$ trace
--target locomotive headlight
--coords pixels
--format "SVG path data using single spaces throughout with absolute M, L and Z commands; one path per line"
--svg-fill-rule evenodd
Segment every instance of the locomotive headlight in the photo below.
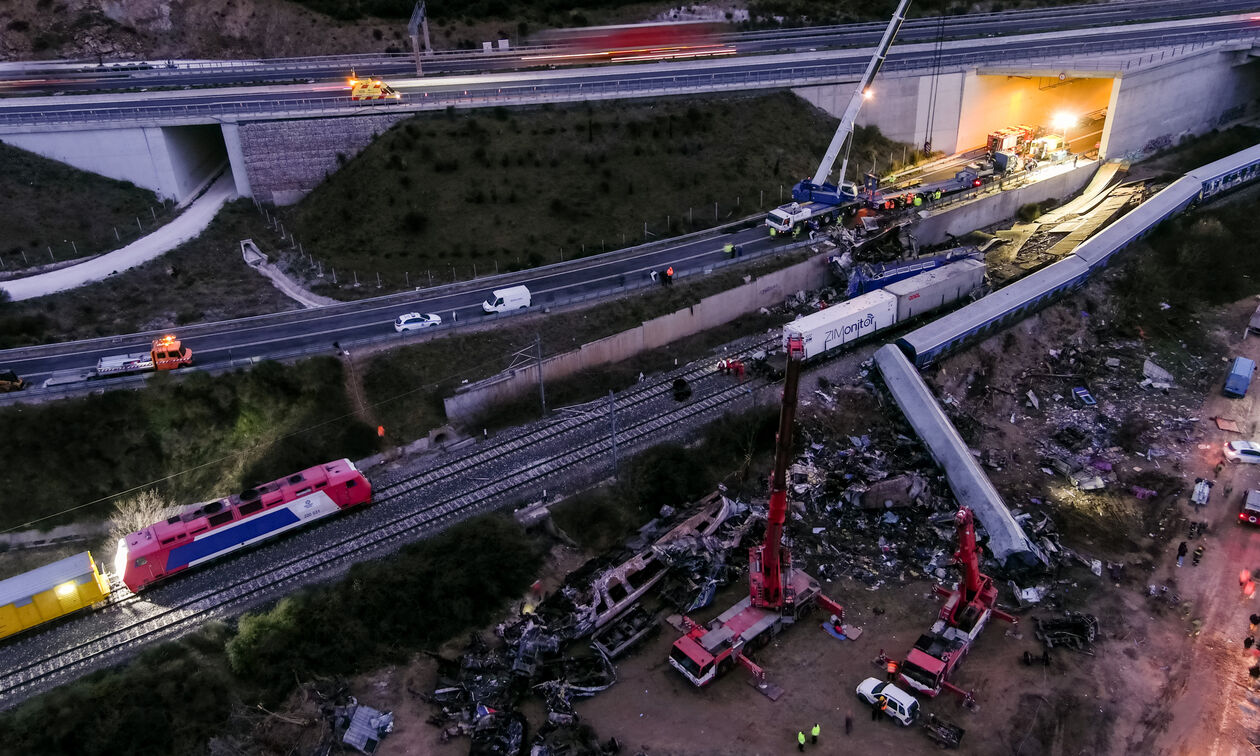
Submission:
M 123 577 L 129 557 L 129 553 L 127 547 L 125 538 L 120 538 L 118 542 L 117 548 L 113 563 L 114 572 L 119 578 Z

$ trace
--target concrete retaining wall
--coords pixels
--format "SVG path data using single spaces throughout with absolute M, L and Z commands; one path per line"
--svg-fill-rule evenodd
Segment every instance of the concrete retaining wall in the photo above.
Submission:
M 798 291 L 820 288 L 827 280 L 826 254 L 819 254 L 803 262 L 758 278 L 733 289 L 708 297 L 691 307 L 650 320 L 637 327 L 583 345 L 578 349 L 548 358 L 542 364 L 544 381 L 557 380 L 587 369 L 626 360 L 642 352 L 660 347 L 677 340 L 729 322 L 744 314 L 779 303 Z M 537 365 L 526 365 L 465 387 L 455 395 L 444 400 L 446 415 L 450 422 L 465 422 L 497 404 L 514 400 L 537 391 Z
M 1089 164 L 1026 186 L 982 197 L 967 203 L 928 214 L 918 225 L 914 232 L 915 239 L 922 245 L 938 244 L 980 228 L 1014 217 L 1022 205 L 1052 198 L 1065 199 L 1084 187 L 1098 167 L 1097 162 Z
M 348 160 L 367 147 L 377 135 L 413 114 L 365 115 L 349 117 L 243 122 L 235 130 L 247 183 L 255 199 L 280 205 L 294 204 L 339 169 L 338 153 Z M 233 163 L 234 174 L 243 167 Z
M 856 122 L 863 126 L 877 125 L 884 137 L 922 147 L 928 132 L 928 116 L 933 80 L 926 76 L 906 77 L 882 77 L 874 84 L 875 95 L 863 105 Z M 940 74 L 931 129 L 933 149 L 952 153 L 958 143 L 958 128 L 960 120 L 965 77 L 962 72 Z M 796 95 L 838 119 L 848 105 L 857 81 L 838 84 L 793 89 Z M 855 176 L 850 170 L 850 180 Z
M 1122 76 L 1113 93 L 1108 110 L 1110 122 L 1102 148 L 1102 155 L 1114 158 L 1135 157 L 1140 153 L 1149 153 L 1175 145 L 1184 136 L 1200 134 L 1260 110 L 1260 64 L 1250 57 L 1248 51 L 1230 52 L 1209 52 Z
M 183 202 L 197 188 L 205 183 L 226 159 L 226 151 L 217 126 L 184 126 L 81 130 L 60 132 L 30 132 L 5 134 L 0 139 L 8 144 L 90 172 L 131 183 L 153 191 L 163 198 Z

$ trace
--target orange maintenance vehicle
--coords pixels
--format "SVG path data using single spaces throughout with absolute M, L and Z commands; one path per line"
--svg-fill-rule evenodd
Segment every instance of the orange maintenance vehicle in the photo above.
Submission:
M 93 377 L 104 377 L 141 372 L 170 370 L 192 364 L 192 351 L 186 347 L 171 333 L 153 341 L 150 352 L 109 356 L 100 358 Z
M 357 101 L 391 99 L 400 99 L 402 95 L 379 79 L 374 79 L 370 77 L 359 77 L 353 73 L 348 81 L 351 91 L 351 99 Z

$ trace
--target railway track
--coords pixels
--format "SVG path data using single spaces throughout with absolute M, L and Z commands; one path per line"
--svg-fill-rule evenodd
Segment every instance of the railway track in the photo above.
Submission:
M 308 581 L 313 574 L 324 574 L 393 550 L 421 534 L 430 535 L 468 517 L 487 512 L 502 504 L 504 495 L 525 488 L 544 478 L 596 461 L 610 452 L 612 440 L 605 436 L 593 442 L 549 454 L 503 476 L 424 507 L 397 515 L 364 532 L 325 543 L 319 551 L 279 562 L 268 572 L 208 590 L 175 602 L 75 644 L 11 667 L 0 675 L 0 708 L 9 708 L 31 696 L 99 666 L 114 662 L 136 651 L 140 645 L 179 637 L 209 619 L 223 616 Z M 565 419 L 377 488 L 373 500 L 374 505 L 415 495 L 441 482 L 469 478 L 469 472 L 541 445 L 603 425 L 603 413 Z M 754 378 L 716 390 L 667 412 L 634 421 L 618 429 L 618 445 L 626 449 L 665 434 L 672 428 L 731 405 L 766 381 Z M 662 379 L 638 386 L 615 398 L 616 411 L 623 414 L 670 395 L 674 380 L 681 377 L 696 385 L 716 376 L 712 360 L 702 360 L 665 375 Z M 142 613 L 151 603 L 120 586 L 103 607 L 114 612 Z M 732 352 L 730 357 L 746 357 L 777 342 L 773 337 Z M 86 620 L 101 615 L 97 612 L 80 618 Z

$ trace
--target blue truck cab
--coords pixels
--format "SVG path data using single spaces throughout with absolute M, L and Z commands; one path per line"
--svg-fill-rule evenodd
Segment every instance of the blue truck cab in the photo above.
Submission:
M 1233 362 L 1229 373 L 1225 381 L 1223 392 L 1225 396 L 1240 398 L 1244 397 L 1249 387 L 1255 367 L 1255 361 L 1242 357 L 1237 357 Z

